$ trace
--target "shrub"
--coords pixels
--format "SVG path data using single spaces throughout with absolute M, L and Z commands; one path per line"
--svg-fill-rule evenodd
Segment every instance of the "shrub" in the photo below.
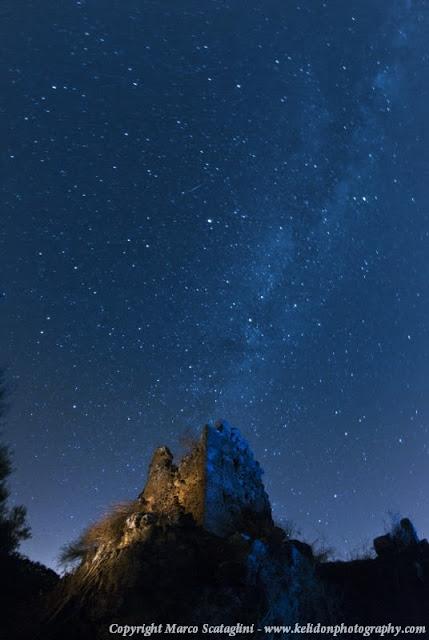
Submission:
M 11 457 L 9 449 L 4 445 L 0 445 L 0 553 L 11 554 L 17 550 L 21 541 L 28 539 L 30 536 L 30 529 L 26 522 L 26 509 L 22 506 L 8 507 L 8 499 L 10 494 L 7 482 L 8 478 L 12 471 Z M 3 372 L 0 369 L 0 419 L 2 418 L 7 407 L 6 398 L 6 389 Z

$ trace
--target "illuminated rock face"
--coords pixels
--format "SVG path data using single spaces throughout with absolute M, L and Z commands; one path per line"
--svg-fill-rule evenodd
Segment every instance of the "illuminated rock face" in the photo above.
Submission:
M 271 509 L 262 481 L 262 470 L 254 458 L 249 446 L 238 430 L 232 427 L 227 422 L 219 422 L 214 425 L 206 425 L 199 440 L 191 451 L 183 460 L 179 466 L 174 465 L 172 453 L 165 447 L 157 449 L 151 462 L 147 484 L 140 497 L 145 509 L 159 513 L 173 514 L 179 511 L 191 514 L 197 523 L 209 531 L 221 536 L 227 536 L 235 532 L 250 530 L 255 533 L 272 526 Z
M 227 535 L 236 531 L 241 531 L 250 529 L 259 529 L 272 526 L 271 509 L 269 501 L 262 482 L 262 469 L 254 458 L 247 441 L 243 438 L 238 430 L 225 423 L 217 423 L 215 427 L 206 427 L 205 434 L 205 463 L 206 481 L 205 485 L 203 526 L 208 530 L 219 535 Z

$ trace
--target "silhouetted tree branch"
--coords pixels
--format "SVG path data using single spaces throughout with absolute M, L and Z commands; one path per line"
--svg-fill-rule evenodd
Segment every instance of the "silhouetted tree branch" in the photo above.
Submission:
M 26 522 L 26 510 L 24 506 L 20 506 L 8 507 L 8 500 L 10 493 L 7 483 L 8 478 L 12 472 L 11 455 L 8 447 L 4 445 L 0 445 L 0 553 L 10 554 L 17 550 L 21 541 L 29 538 L 31 534 L 30 529 Z M 0 370 L 0 419 L 3 417 L 7 407 L 6 398 L 6 387 L 4 377 L 4 372 Z

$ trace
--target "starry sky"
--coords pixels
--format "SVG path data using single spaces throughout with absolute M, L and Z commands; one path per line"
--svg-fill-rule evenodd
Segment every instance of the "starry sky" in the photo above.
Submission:
M 383 532 L 389 511 L 411 516 L 420 534 L 429 535 L 429 323 L 429 136 L 427 112 L 429 97 L 429 4 L 422 0 L 161 0 L 26 0 L 2 3 L 1 61 L 3 82 L 1 101 L 0 356 L 12 389 L 3 437 L 14 449 L 13 499 L 27 506 L 34 537 L 22 547 L 30 557 L 54 566 L 59 550 L 112 503 L 134 497 L 143 488 L 152 449 L 164 443 L 181 452 L 184 437 L 211 419 L 226 418 L 243 432 L 263 468 L 276 520 L 292 519 L 306 540 L 330 544 L 342 558 Z

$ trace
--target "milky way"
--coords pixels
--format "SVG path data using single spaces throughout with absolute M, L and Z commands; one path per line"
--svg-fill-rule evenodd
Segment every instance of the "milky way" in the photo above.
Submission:
M 149 456 L 155 446 L 166 443 L 180 451 L 182 435 L 211 419 L 226 418 L 245 434 L 262 466 L 277 520 L 292 519 L 305 539 L 335 546 L 337 556 L 346 556 L 381 532 L 390 512 L 412 516 L 421 535 L 429 535 L 428 487 L 429 271 L 428 175 L 429 9 L 425 1 L 253 1 L 103 0 L 36 3 L 28 0 L 4 9 L 2 41 L 4 84 L 1 115 L 3 121 L 1 251 L 1 360 L 11 380 L 11 409 L 3 431 L 15 450 L 14 499 L 27 505 L 34 538 L 23 547 L 30 556 L 54 565 L 59 548 L 113 502 L 135 496 L 144 484 Z

